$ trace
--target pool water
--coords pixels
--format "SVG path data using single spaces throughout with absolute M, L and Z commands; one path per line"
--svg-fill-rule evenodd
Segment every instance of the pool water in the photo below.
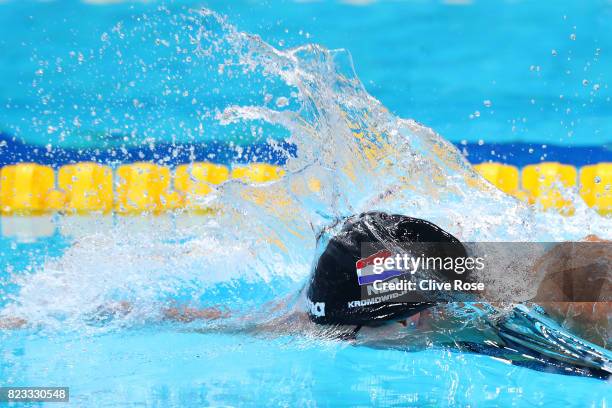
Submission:
M 71 406 L 292 406 L 581 406 L 604 406 L 610 394 L 610 383 L 597 379 L 548 373 L 510 365 L 506 361 L 483 355 L 456 352 L 449 349 L 433 348 L 413 352 L 355 347 L 341 341 L 322 341 L 297 335 L 280 337 L 208 332 L 199 332 L 197 325 L 133 322 L 129 325 L 101 331 L 93 325 L 86 329 L 54 329 L 9 331 L 1 334 L 2 354 L 0 374 L 3 384 L 70 386 Z M 5 238 L 1 242 L 3 254 L 12 254 L 2 260 L 3 271 L 9 265 L 16 274 L 27 273 L 25 266 L 38 263 L 42 258 L 62 256 L 66 245 L 74 241 L 58 234 L 33 246 Z M 272 292 L 267 282 L 250 285 L 251 290 L 240 289 L 240 303 L 253 296 L 252 307 L 293 290 L 296 284 L 294 279 L 282 279 L 274 283 Z M 234 291 L 217 295 L 211 301 L 230 305 L 236 302 Z M 157 235 L 151 231 L 144 235 L 155 241 Z M 0 281 L 6 283 L 7 273 L 2 273 Z
M 172 39 L 177 27 L 170 24 L 151 25 L 146 40 L 129 38 L 110 52 L 103 52 L 120 26 L 125 31 L 137 24 L 150 24 L 160 14 L 158 7 L 162 4 L 174 13 L 193 7 L 205 6 L 227 15 L 241 30 L 253 33 L 281 49 L 313 42 L 331 49 L 344 48 L 352 54 L 356 71 L 369 92 L 400 117 L 417 119 L 453 142 L 508 142 L 515 141 L 570 145 L 603 145 L 612 142 L 612 127 L 606 117 L 612 106 L 608 74 L 612 68 L 611 39 L 608 28 L 612 7 L 608 0 L 539 2 L 535 0 L 511 1 L 352 1 L 312 2 L 284 1 L 182 1 L 164 2 L 58 2 L 8 1 L 0 3 L 0 43 L 6 51 L 0 54 L 0 129 L 40 145 L 73 145 L 109 143 L 116 140 L 109 133 L 140 131 L 131 144 L 145 139 L 198 141 L 213 138 L 240 140 L 239 135 L 211 127 L 189 134 L 180 127 L 197 128 L 192 98 L 212 100 L 216 96 L 194 86 L 197 81 L 208 81 L 181 64 L 173 64 L 173 80 L 168 89 L 190 91 L 189 98 L 163 94 L 166 88 L 155 86 L 164 64 L 150 64 L 156 57 L 165 58 L 158 41 Z M 146 114 L 115 115 L 115 122 L 94 123 L 91 111 L 95 106 L 101 119 L 100 107 L 112 99 L 126 111 L 139 99 Z M 139 83 L 140 59 L 147 63 L 148 82 Z M 161 115 L 154 109 L 162 103 L 167 115 Z M 142 134 L 147 126 L 156 134 Z M 120 93 L 116 85 L 128 87 Z M 155 96 L 156 104 L 147 103 Z M 149 21 L 138 18 L 144 14 Z

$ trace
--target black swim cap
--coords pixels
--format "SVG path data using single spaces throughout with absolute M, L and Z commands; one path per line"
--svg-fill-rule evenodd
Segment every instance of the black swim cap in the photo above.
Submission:
M 406 318 L 436 304 L 430 294 L 411 293 L 408 302 L 399 297 L 389 297 L 390 291 L 372 293 L 372 285 L 358 276 L 358 262 L 367 262 L 368 257 L 386 249 L 402 247 L 402 251 L 411 252 L 411 245 L 418 247 L 419 255 L 434 257 L 467 257 L 466 250 L 459 240 L 430 222 L 401 215 L 391 215 L 380 212 L 368 212 L 347 219 L 338 233 L 330 239 L 315 265 L 307 290 L 308 314 L 313 322 L 320 324 L 355 325 L 375 325 L 379 322 Z M 448 280 L 458 277 L 453 273 L 434 271 L 436 280 Z M 325 241 L 318 244 L 325 245 Z

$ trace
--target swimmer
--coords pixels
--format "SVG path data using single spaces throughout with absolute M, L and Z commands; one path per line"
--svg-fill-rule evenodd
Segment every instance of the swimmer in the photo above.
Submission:
M 483 345 L 493 345 L 493 350 L 525 350 L 536 352 L 545 361 L 551 360 L 588 369 L 611 369 L 608 351 L 585 342 L 570 348 L 571 338 L 564 330 L 548 322 L 550 316 L 590 341 L 606 347 L 610 340 L 610 272 L 612 268 L 612 253 L 602 251 L 602 247 L 581 247 L 575 256 L 596 260 L 600 271 L 593 273 L 592 265 L 575 270 L 562 263 L 570 261 L 561 255 L 571 250 L 571 243 L 560 243 L 537 262 L 533 269 L 543 270 L 546 275 L 534 300 L 539 306 L 524 306 L 504 310 L 484 301 L 478 294 L 468 293 L 411 293 L 408 297 L 372 290 L 371 274 L 363 264 L 358 274 L 359 261 L 383 250 L 406 251 L 405 244 L 417 245 L 421 254 L 428 256 L 455 259 L 467 257 L 467 251 L 459 240 L 430 222 L 401 215 L 391 215 L 379 212 L 370 212 L 348 218 L 331 239 L 324 233 L 318 239 L 318 256 L 311 275 L 300 293 L 282 301 L 273 302 L 265 310 L 241 319 L 241 330 L 257 334 L 305 334 L 345 340 L 358 345 L 393 348 L 416 349 L 435 344 L 447 344 L 484 353 Z M 212 321 L 230 317 L 230 313 L 219 308 L 202 309 L 177 306 L 162 307 L 161 319 L 181 322 Z M 133 306 L 128 302 L 118 302 L 99 311 L 102 317 L 129 314 Z M 470 280 L 471 274 L 459 276 L 454 272 L 434 268 L 431 272 L 437 281 Z M 0 319 L 0 329 L 26 327 L 26 320 L 13 318 Z M 565 287 L 554 282 L 568 282 L 568 274 L 575 274 L 583 279 L 575 279 L 570 295 Z M 547 335 L 542 337 L 537 327 L 548 327 Z M 588 241 L 601 241 L 596 237 L 588 237 Z M 571 297 L 581 292 L 583 297 Z
M 435 345 L 449 345 L 460 349 L 493 355 L 519 365 L 546 370 L 556 367 L 560 373 L 572 373 L 608 378 L 612 372 L 612 352 L 572 335 L 549 318 L 553 317 L 601 346 L 610 345 L 610 273 L 612 269 L 612 255 L 605 245 L 573 247 L 571 243 L 558 244 L 534 264 L 534 273 L 541 271 L 545 274 L 535 300 L 542 300 L 541 305 L 493 305 L 473 293 L 414 293 L 406 297 L 392 297 L 392 292 L 368 291 L 375 284 L 368 280 L 367 259 L 385 249 L 402 252 L 416 246 L 423 257 L 459 259 L 467 257 L 467 251 L 460 241 L 434 224 L 419 219 L 376 212 L 371 212 L 348 218 L 338 232 L 328 239 L 324 233 L 318 240 L 318 257 L 306 284 L 287 312 L 277 316 L 268 309 L 264 312 L 272 317 L 254 317 L 248 330 L 255 333 L 291 334 L 298 332 L 320 337 L 341 339 L 363 346 L 414 350 Z M 459 280 L 469 283 L 472 278 L 469 274 L 459 276 L 454 272 L 440 268 L 429 271 L 439 282 Z M 583 258 L 585 266 L 572 269 L 572 259 Z M 573 274 L 579 275 L 579 279 L 568 280 L 568 276 Z M 275 307 L 288 310 L 282 301 Z M 595 237 L 588 237 L 588 241 L 602 241 Z M 559 255 L 573 252 L 570 257 Z
M 324 248 L 302 293 L 303 301 L 302 310 L 315 325 L 345 327 L 357 334 L 373 327 L 378 329 L 390 322 L 399 326 L 416 325 L 432 334 L 433 328 L 441 328 L 445 316 L 454 315 L 448 311 L 458 302 L 467 303 L 481 309 L 490 309 L 479 296 L 459 293 L 448 294 L 442 293 L 423 295 L 423 299 L 415 299 L 419 294 L 412 295 L 410 301 L 378 301 L 381 297 L 380 291 L 367 298 L 367 285 L 360 285 L 357 278 L 356 264 L 362 257 L 363 243 L 383 242 L 387 244 L 410 243 L 422 243 L 419 250 L 424 251 L 426 256 L 437 257 L 466 258 L 466 250 L 459 240 L 435 225 L 426 221 L 399 215 L 372 212 L 349 218 L 338 233 L 327 242 L 319 242 Z M 544 275 L 534 301 L 547 313 L 566 326 L 572 327 L 575 332 L 602 346 L 608 345 L 610 340 L 609 319 L 611 315 L 612 304 L 609 300 L 611 291 L 612 253 L 604 252 L 607 246 L 580 246 L 574 249 L 580 253 L 572 254 L 573 258 L 583 258 L 589 261 L 584 267 L 572 269 L 563 263 L 570 264 L 572 260 L 559 254 L 571 252 L 572 243 L 563 243 L 556 246 L 535 263 L 534 271 L 541 270 Z M 459 276 L 447 271 L 433 271 L 439 281 L 462 279 L 469 282 L 470 276 Z M 566 289 L 556 282 L 573 282 L 572 293 L 565 293 Z M 590 235 L 586 240 L 593 242 L 603 241 Z M 586 299 L 590 301 L 574 301 L 574 299 Z M 574 274 L 573 279 L 568 279 L 568 274 Z

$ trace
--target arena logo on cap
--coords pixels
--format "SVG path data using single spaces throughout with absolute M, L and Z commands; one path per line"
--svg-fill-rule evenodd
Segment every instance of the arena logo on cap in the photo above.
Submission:
M 391 258 L 393 254 L 387 250 L 382 250 L 366 258 L 360 259 L 356 262 L 356 268 L 359 286 L 371 284 L 376 281 L 384 281 L 404 274 L 406 272 L 399 269 L 394 265 L 390 268 L 386 268 L 385 265 L 384 259 Z M 377 273 L 377 269 L 383 270 Z M 375 268 L 375 263 L 377 264 Z

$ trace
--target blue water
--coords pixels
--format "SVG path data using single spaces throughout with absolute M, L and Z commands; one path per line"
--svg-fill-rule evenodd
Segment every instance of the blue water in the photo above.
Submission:
M 611 142 L 609 73 L 612 69 L 612 36 L 608 35 L 612 6 L 607 0 L 542 2 L 529 0 L 521 1 L 448 1 L 364 2 L 363 6 L 340 2 L 246 1 L 178 1 L 165 3 L 171 11 L 204 5 L 227 15 L 241 29 L 258 35 L 281 49 L 314 41 L 329 48 L 345 48 L 352 53 L 356 72 L 372 95 L 399 116 L 419 120 L 453 142 L 528 142 L 569 145 L 603 145 Z M 193 96 L 214 105 L 216 95 L 208 89 L 197 90 L 194 84 L 201 79 L 201 72 L 192 72 L 184 66 L 173 65 L 172 96 L 162 96 L 164 88 L 155 86 L 165 64 L 149 65 L 146 84 L 138 83 L 139 59 L 149 62 L 166 56 L 155 40 L 172 38 L 174 25 L 158 23 L 145 40 L 129 38 L 120 45 L 121 57 L 101 52 L 105 45 L 104 39 L 122 21 L 124 30 L 147 21 L 136 19 L 143 14 L 155 21 L 159 2 L 93 5 L 75 1 L 48 2 L 8 1 L 0 4 L 0 107 L 0 129 L 34 143 L 72 146 L 109 144 L 138 128 L 141 133 L 127 143 L 138 143 L 145 139 L 194 141 L 213 138 L 249 142 L 252 137 L 208 127 L 198 134 L 187 134 L 184 128 L 196 128 L 198 121 L 191 102 Z M 145 104 L 139 114 L 130 119 L 115 114 L 113 122 L 101 112 L 105 108 L 131 109 L 134 98 Z M 190 97 L 176 97 L 173 91 L 190 89 Z M 103 121 L 96 124 L 91 115 L 92 108 Z M 113 88 L 120 83 L 129 89 L 120 92 Z M 152 134 L 141 134 L 148 125 Z M 137 80 L 130 91 L 130 79 Z M 45 119 L 50 113 L 56 120 Z M 117 64 L 122 61 L 125 71 Z
M 53 386 L 70 386 L 71 406 L 194 406 L 425 406 L 455 407 L 464 406 L 495 407 L 502 406 L 605 406 L 610 396 L 610 384 L 602 380 L 542 372 L 515 366 L 491 357 L 436 348 L 413 352 L 355 347 L 341 341 L 314 341 L 298 336 L 272 337 L 225 333 L 198 333 L 197 325 L 137 324 L 107 332 L 96 332 L 94 327 L 76 332 L 69 330 L 50 331 L 32 329 L 0 333 L 1 354 L 0 375 L 1 384 Z M 74 240 L 57 234 L 34 244 L 23 244 L 7 238 L 0 241 L 2 271 L 10 265 L 13 276 L 27 273 L 28 267 L 61 256 Z M 281 279 L 272 285 L 261 282 L 248 289 L 240 288 L 240 301 L 253 300 L 256 304 L 287 293 L 296 282 Z M 236 301 L 235 292 L 216 293 L 213 302 L 232 304 Z M 0 276 L 0 293 L 15 293 L 2 285 L 8 274 L 4 271 Z
M 8 341 L 5 347 L 9 362 L 3 372 L 9 371 L 17 382 L 31 384 L 70 384 L 72 402 L 80 406 L 330 406 L 528 406 L 601 406 L 609 395 L 611 386 L 599 380 L 535 373 L 528 369 L 513 367 L 485 356 L 460 354 L 435 349 L 413 353 L 347 347 L 339 344 L 319 345 L 296 345 L 296 340 L 288 338 L 270 340 L 224 335 L 203 335 L 154 327 L 150 329 L 125 333 L 121 336 L 100 336 L 84 340 L 66 336 L 51 340 Z M 553 380 L 558 391 L 550 394 L 550 384 Z M 22 359 L 27 359 L 28 365 L 19 364 Z

